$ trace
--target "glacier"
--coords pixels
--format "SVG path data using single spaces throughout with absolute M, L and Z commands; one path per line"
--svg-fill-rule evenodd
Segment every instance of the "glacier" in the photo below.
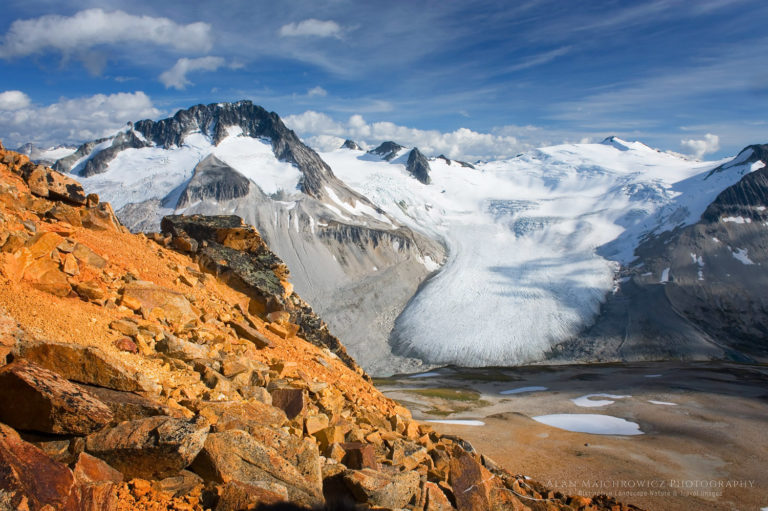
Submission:
M 432 365 L 456 364 L 464 366 L 515 365 L 541 360 L 554 344 L 577 335 L 594 321 L 603 302 L 616 286 L 618 268 L 632 262 L 634 249 L 643 238 L 657 231 L 695 222 L 717 193 L 742 177 L 736 173 L 725 173 L 707 181 L 707 172 L 720 162 L 698 162 L 655 150 L 643 144 L 611 137 L 597 144 L 566 144 L 538 149 L 507 160 L 476 163 L 473 169 L 443 158 L 430 159 L 432 184 L 421 184 L 404 169 L 404 151 L 386 162 L 360 150 L 344 148 L 320 154 L 338 177 L 404 224 L 442 241 L 450 253 L 444 266 L 426 282 L 397 319 L 390 340 L 395 354 L 419 358 Z

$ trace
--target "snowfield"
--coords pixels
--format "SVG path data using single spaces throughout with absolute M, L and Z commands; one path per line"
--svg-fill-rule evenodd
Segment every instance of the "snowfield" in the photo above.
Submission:
M 550 426 L 569 431 L 593 434 L 631 436 L 643 434 L 638 424 L 624 419 L 606 415 L 592 414 L 553 414 L 531 417 L 536 421 Z
M 342 149 L 320 154 L 338 177 L 407 226 L 443 241 L 450 253 L 447 262 L 413 299 L 398 319 L 392 339 L 396 352 L 418 357 L 431 364 L 457 364 L 465 366 L 516 365 L 540 359 L 555 343 L 576 335 L 593 321 L 607 295 L 615 287 L 614 276 L 620 264 L 631 263 L 635 247 L 645 236 L 695 222 L 718 193 L 758 166 L 745 164 L 708 176 L 710 170 L 722 162 L 695 162 L 655 150 L 637 142 L 628 142 L 612 137 L 599 144 L 569 144 L 538 149 L 509 160 L 476 164 L 474 170 L 440 158 L 430 160 L 432 184 L 423 185 L 406 171 L 403 156 L 388 163 L 361 151 Z

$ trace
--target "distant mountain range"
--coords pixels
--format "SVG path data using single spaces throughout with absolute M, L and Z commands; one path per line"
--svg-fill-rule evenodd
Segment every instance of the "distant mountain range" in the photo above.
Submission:
M 551 359 L 569 361 L 677 358 L 768 359 L 766 292 L 766 168 L 768 146 L 750 146 L 730 161 L 696 162 L 611 136 L 600 144 L 570 144 L 537 149 L 508 160 L 473 164 L 423 154 L 389 140 L 367 153 L 350 139 L 339 150 L 318 154 L 303 143 L 277 116 L 247 101 L 195 106 L 160 121 L 138 121 L 106 139 L 92 141 L 59 156 L 55 169 L 76 175 L 86 190 L 112 203 L 120 219 L 133 230 L 156 230 L 164 214 L 236 214 L 253 224 L 292 271 L 297 291 L 323 316 L 354 357 L 373 375 L 437 365 L 508 365 Z

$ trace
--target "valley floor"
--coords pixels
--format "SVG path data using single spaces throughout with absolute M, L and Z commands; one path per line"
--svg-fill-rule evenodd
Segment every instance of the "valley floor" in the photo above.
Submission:
M 377 381 L 384 393 L 409 407 L 417 419 L 447 421 L 433 424 L 440 433 L 460 435 L 503 467 L 531 477 L 562 493 L 590 495 L 605 493 L 650 510 L 756 510 L 768 506 L 768 433 L 768 366 L 721 363 L 644 363 L 473 369 L 445 368 L 421 375 L 407 375 Z M 624 434 L 597 434 L 569 431 L 560 427 L 589 431 L 620 432 Z

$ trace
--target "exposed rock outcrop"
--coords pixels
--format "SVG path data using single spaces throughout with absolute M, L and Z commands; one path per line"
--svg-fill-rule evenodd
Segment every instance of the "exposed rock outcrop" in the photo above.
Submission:
M 355 141 L 348 139 L 342 144 L 341 148 L 344 148 L 352 150 L 362 150 L 362 149 Z
M 431 179 L 429 175 L 430 169 L 429 163 L 425 156 L 417 148 L 413 148 L 409 154 L 406 167 L 406 170 L 410 173 L 423 184 L 431 184 Z
M 196 201 L 212 200 L 217 202 L 239 198 L 247 195 L 250 187 L 250 181 L 242 175 L 212 155 L 210 155 L 198 163 L 195 168 L 193 177 L 187 185 L 180 197 L 176 207 L 183 208 Z
M 393 160 L 404 147 L 392 141 L 385 141 L 375 148 L 369 151 L 369 153 L 377 155 L 383 159 L 387 161 Z

